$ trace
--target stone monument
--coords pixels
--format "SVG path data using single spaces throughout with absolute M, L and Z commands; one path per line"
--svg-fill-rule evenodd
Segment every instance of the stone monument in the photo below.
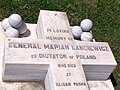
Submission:
M 79 89 L 86 90 L 92 90 L 93 86 L 93 82 L 86 82 L 89 80 L 107 80 L 117 64 L 112 53 L 108 43 L 104 42 L 89 42 L 77 41 L 73 38 L 68 20 L 65 12 L 61 12 L 51 11 L 41 10 L 40 13 L 37 25 L 37 38 L 39 39 L 21 38 L 6 38 L 5 41 L 5 52 L 3 60 L 3 81 L 40 81 L 40 80 L 44 81 L 46 90 L 81 90 Z M 107 90 L 106 87 L 105 90 Z

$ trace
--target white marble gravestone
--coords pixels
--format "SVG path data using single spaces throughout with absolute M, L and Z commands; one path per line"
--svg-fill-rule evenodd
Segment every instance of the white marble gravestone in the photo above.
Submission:
M 93 81 L 94 82 L 88 82 L 89 86 L 89 89 L 88 87 L 83 70 L 82 69 L 80 61 L 81 62 L 85 71 L 86 76 L 88 80 L 93 80 L 98 79 L 96 80 L 102 79 L 100 80 L 106 79 L 108 78 L 110 74 L 116 66 L 116 62 L 113 56 L 109 46 L 107 43 L 99 42 L 100 43 L 94 42 L 96 43 L 90 42 L 92 43 L 84 42 L 79 42 L 74 40 L 71 33 L 68 21 L 66 17 L 66 14 L 62 12 L 49 11 L 43 11 L 42 9 L 42 18 L 40 22 L 37 23 L 41 25 L 37 25 L 39 29 L 37 29 L 38 37 L 42 39 L 49 39 L 47 40 L 34 40 L 36 39 L 29 40 L 27 39 L 34 37 L 35 33 L 30 33 L 34 35 L 32 35 L 27 38 L 25 35 L 26 40 L 24 39 L 10 39 L 6 40 L 6 45 L 4 61 L 3 67 L 4 65 L 3 80 L 6 81 L 37 81 L 44 80 L 45 82 L 45 86 L 46 90 L 62 90 L 60 89 L 68 90 L 66 89 L 73 90 L 81 89 L 90 90 L 94 90 L 96 89 L 93 84 L 97 84 L 99 86 L 105 86 L 102 84 L 98 84 L 103 82 L 102 81 L 97 82 Z M 38 47 L 39 49 L 39 45 L 43 45 L 43 44 L 47 43 L 41 51 L 36 50 L 35 48 L 27 49 L 26 43 L 29 43 L 29 46 L 29 47 L 33 47 L 30 43 L 34 44 L 36 42 Z M 15 48 L 17 47 L 17 43 L 24 43 L 22 47 L 26 47 L 21 49 L 19 48 Z M 53 48 L 47 45 L 56 44 L 53 46 L 57 48 L 55 49 L 50 49 Z M 46 18 L 44 18 L 44 12 L 46 13 L 47 12 L 47 19 L 49 19 L 50 20 L 46 20 Z M 54 17 L 54 15 L 56 16 L 58 15 L 59 17 L 52 21 L 52 19 L 50 19 Z M 40 53 L 50 53 L 49 56 L 45 57 L 45 55 Z M 9 47 L 8 45 L 13 45 L 9 43 L 11 42 L 16 44 L 14 45 Z M 108 87 L 104 87 L 103 90 L 107 90 Z M 59 56 L 59 60 L 54 59 Z M 55 58 L 53 59 L 48 59 L 48 57 L 53 58 L 53 57 Z M 51 18 L 49 17 L 49 13 L 51 13 Z M 57 50 L 59 49 L 67 49 L 65 50 Z M 108 81 L 104 81 L 105 85 Z M 35 25 L 33 26 L 34 28 L 32 29 L 35 29 Z M 52 54 L 55 54 L 55 56 L 52 56 Z M 103 56 L 106 55 L 106 57 L 100 57 Z M 69 71 L 71 73 L 65 73 Z M 60 59 L 64 58 L 65 60 Z M 61 21 L 63 22 L 65 23 L 61 23 Z M 35 53 L 39 53 L 39 55 Z M 81 77 L 80 79 L 77 77 Z M 113 90 L 111 86 L 111 90 Z M 70 50 L 68 48 L 69 46 Z M 54 12 L 53 16 L 52 15 Z M 46 25 L 47 27 L 44 26 Z M 65 47 L 62 46 L 67 46 Z M 14 57 L 13 55 L 14 52 Z M 70 57 L 68 58 L 65 57 Z M 73 60 L 70 59 L 75 59 Z M 104 70 L 102 69 L 105 68 Z M 82 81 L 80 82 L 77 81 Z
M 77 46 L 78 47 L 72 47 L 75 48 L 75 52 L 76 51 L 83 48 L 84 49 L 81 55 L 79 55 L 79 60 L 80 58 L 82 63 L 87 79 L 90 80 L 104 80 L 108 79 L 109 76 L 112 72 L 116 66 L 117 64 L 109 46 L 108 43 L 102 42 L 98 45 L 93 43 L 87 42 L 81 47 L 78 46 L 82 45 L 78 43 Z M 61 42 L 59 41 L 68 42 L 70 41 L 74 43 L 73 44 L 78 42 L 79 41 L 75 41 L 72 35 L 69 23 L 65 12 L 59 12 L 51 11 L 41 10 L 39 16 L 37 26 L 37 32 L 38 40 L 39 38 L 53 41 L 53 43 L 56 39 L 59 44 Z M 85 49 L 89 49 L 90 50 L 85 50 Z M 97 50 L 92 50 L 95 49 Z M 98 54 L 99 53 L 101 54 Z

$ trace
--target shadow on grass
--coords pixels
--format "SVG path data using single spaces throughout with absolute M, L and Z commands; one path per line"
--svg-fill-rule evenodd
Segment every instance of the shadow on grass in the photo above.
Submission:
M 116 80 L 115 79 L 113 75 L 113 72 L 110 76 L 110 78 L 114 87 L 117 86 Z

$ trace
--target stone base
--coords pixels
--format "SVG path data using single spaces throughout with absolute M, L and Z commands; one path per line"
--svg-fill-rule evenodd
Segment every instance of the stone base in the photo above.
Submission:
M 90 90 L 114 90 L 114 88 L 110 79 L 102 81 L 88 81 L 88 84 L 90 88 Z

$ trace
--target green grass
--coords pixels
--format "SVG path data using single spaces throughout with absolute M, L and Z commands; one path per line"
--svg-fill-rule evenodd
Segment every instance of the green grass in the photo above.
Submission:
M 116 60 L 118 64 L 116 68 L 113 73 L 115 79 L 117 83 L 117 87 L 116 85 L 115 88 L 116 90 L 120 90 L 120 0 L 0 0 L 0 20 L 2 20 L 7 17 L 13 13 L 17 13 L 21 15 L 23 18 L 25 22 L 33 23 L 37 23 L 38 15 L 39 15 L 39 11 L 43 9 L 44 10 L 54 10 L 67 12 L 68 17 L 69 19 L 70 25 L 79 25 L 80 21 L 85 18 L 89 18 L 93 21 L 94 25 L 93 30 L 94 37 L 95 37 L 97 41 L 104 41 L 109 43 L 110 45 Z

